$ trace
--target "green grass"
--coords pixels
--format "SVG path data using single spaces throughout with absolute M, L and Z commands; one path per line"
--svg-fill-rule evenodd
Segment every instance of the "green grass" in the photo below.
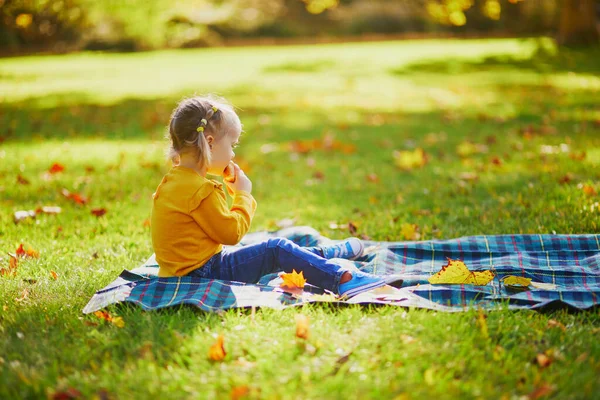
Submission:
M 391 307 L 336 307 L 313 305 L 291 310 L 232 311 L 217 315 L 181 308 L 146 313 L 135 307 L 113 307 L 108 311 L 125 319 L 124 329 L 80 313 L 94 291 L 111 282 L 122 269 L 136 267 L 151 254 L 150 232 L 143 222 L 150 216 L 151 195 L 166 170 L 164 131 L 172 108 L 185 94 L 217 92 L 236 104 L 246 132 L 237 154 L 248 168 L 259 206 L 252 230 L 275 229 L 277 221 L 291 217 L 336 239 L 350 235 L 347 231 L 330 229 L 330 223 L 356 223 L 359 233 L 375 240 L 403 240 L 402 223 L 418 224 L 421 239 L 450 238 L 466 235 L 513 233 L 600 233 L 599 195 L 586 195 L 581 186 L 588 185 L 600 192 L 600 73 L 597 50 L 553 52 L 535 56 L 535 41 L 503 40 L 466 41 L 462 40 L 170 51 L 134 54 L 88 54 L 0 59 L 0 231 L 1 269 L 20 243 L 28 243 L 41 252 L 39 259 L 20 261 L 17 277 L 0 277 L 0 398 L 40 398 L 74 387 L 83 397 L 136 398 L 228 398 L 233 387 L 248 386 L 250 398 L 522 398 L 549 384 L 549 398 L 590 398 L 600 391 L 599 310 L 578 313 L 498 311 L 487 313 L 488 337 L 477 323 L 478 312 L 448 314 Z M 320 139 L 327 135 L 356 146 L 354 154 L 319 149 L 297 157 L 284 148 L 292 140 Z M 423 168 L 403 172 L 394 165 L 394 151 L 421 147 L 430 159 Z M 15 226 L 12 213 L 47 205 L 63 207 L 60 216 L 44 215 Z M 311 335 L 307 344 L 295 337 L 294 314 L 301 312 L 311 317 Z M 216 334 L 225 335 L 226 361 L 213 364 L 206 357 Z M 89 206 L 75 206 L 60 194 L 62 188 L 89 196 Z M 456 148 L 468 141 L 485 147 L 482 152 L 460 157 Z M 53 162 L 62 162 L 67 169 L 48 180 L 43 176 Z M 553 361 L 546 369 L 536 364 L 535 356 L 548 351 Z M 99 219 L 89 212 L 98 206 L 109 212 Z M 264 155 L 261 147 L 276 143 L 278 150 Z M 563 323 L 567 330 L 547 326 L 550 319 Z M 16 184 L 19 173 L 32 184 Z M 366 178 L 375 172 L 379 183 Z

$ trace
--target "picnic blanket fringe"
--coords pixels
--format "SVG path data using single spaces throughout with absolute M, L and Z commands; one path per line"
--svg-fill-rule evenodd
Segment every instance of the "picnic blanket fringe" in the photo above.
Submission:
M 244 307 L 267 307 L 279 309 L 315 302 L 392 304 L 397 306 L 423 308 L 449 312 L 464 311 L 476 306 L 486 309 L 506 308 L 513 309 L 536 309 L 554 306 L 586 309 L 598 305 L 600 294 L 600 235 L 483 235 L 444 240 L 395 242 L 366 241 L 365 254 L 353 263 L 361 270 L 379 275 L 396 274 L 405 279 L 401 288 L 385 287 L 344 300 L 340 300 L 309 284 L 301 295 L 286 292 L 279 288 L 280 278 L 275 274 L 264 276 L 258 284 L 254 284 L 187 277 L 158 278 L 158 266 L 153 255 L 141 266 L 130 271 L 125 269 L 112 283 L 95 293 L 82 312 L 91 313 L 114 303 L 127 302 L 137 304 L 147 311 L 187 303 L 206 311 L 215 311 Z M 428 278 L 446 264 L 448 258 L 463 260 L 471 271 L 494 270 L 496 277 L 487 286 L 429 284 Z M 256 232 L 247 234 L 238 247 L 258 242 L 270 237 L 285 237 L 302 246 L 311 246 L 333 242 L 311 227 L 294 227 L 272 232 Z M 528 278 L 539 285 L 520 290 L 504 286 L 500 280 L 508 274 Z

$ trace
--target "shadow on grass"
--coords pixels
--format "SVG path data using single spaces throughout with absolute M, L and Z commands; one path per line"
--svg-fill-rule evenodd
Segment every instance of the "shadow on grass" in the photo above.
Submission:
M 478 60 L 460 59 L 460 58 L 418 62 L 390 70 L 392 75 L 408 75 L 418 73 L 431 73 L 453 75 L 489 71 L 505 72 L 510 69 L 527 70 L 539 73 L 568 72 L 584 73 L 596 75 L 600 74 L 600 47 L 582 50 L 566 48 L 559 48 L 556 53 L 540 45 L 535 52 L 529 58 L 523 58 L 507 55 L 491 56 Z

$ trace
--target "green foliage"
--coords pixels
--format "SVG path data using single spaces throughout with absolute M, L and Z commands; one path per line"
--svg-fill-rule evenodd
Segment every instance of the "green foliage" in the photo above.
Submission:
M 135 268 L 151 254 L 150 232 L 144 222 L 150 215 L 151 195 L 167 169 L 164 134 L 171 110 L 184 94 L 217 92 L 236 104 L 246 132 L 236 153 L 247 165 L 259 206 L 252 230 L 274 229 L 282 218 L 296 218 L 296 224 L 311 225 L 332 238 L 346 238 L 350 232 L 330 227 L 355 222 L 359 233 L 377 240 L 403 240 L 402 224 L 416 224 L 422 239 L 449 238 L 472 234 L 533 233 L 598 233 L 599 197 L 584 193 L 583 184 L 600 191 L 600 116 L 597 104 L 600 80 L 595 51 L 572 51 L 536 58 L 537 42 L 513 40 L 467 41 L 451 40 L 308 46 L 240 48 L 11 58 L 0 60 L 0 125 L 4 127 L 0 137 L 0 269 L 9 261 L 6 255 L 24 241 L 40 252 L 40 259 L 21 259 L 16 277 L 0 277 L 0 398 L 44 398 L 71 388 L 87 398 L 228 398 L 235 387 L 249 386 L 250 398 L 518 398 L 549 390 L 549 397 L 585 399 L 600 391 L 597 375 L 600 357 L 599 309 L 576 313 L 497 310 L 480 317 L 477 311 L 449 314 L 392 307 L 339 307 L 316 305 L 290 310 L 238 310 L 212 315 L 185 307 L 147 313 L 134 306 L 114 306 L 108 311 L 125 319 L 124 329 L 80 312 L 94 292 L 112 281 L 125 268 Z M 328 135 L 356 147 L 355 153 L 321 150 L 296 155 L 285 149 L 290 141 L 320 139 Z M 424 149 L 430 158 L 425 167 L 404 171 L 394 166 L 394 150 Z M 15 226 L 12 213 L 45 205 L 60 205 L 64 211 L 57 216 L 43 215 Z M 210 363 L 206 356 L 216 334 L 224 334 L 227 357 L 223 363 Z M 299 311 L 309 316 L 311 332 L 307 345 L 294 337 L 294 317 Z M 75 205 L 59 192 L 64 188 L 90 197 L 88 206 Z M 45 173 L 53 162 L 62 162 L 66 171 L 46 179 Z M 108 214 L 99 218 L 90 214 L 90 208 L 105 207 Z M 535 358 L 543 353 L 552 363 L 543 368 Z M 482 333 L 481 320 L 486 320 L 487 334 Z M 31 184 L 17 184 L 19 175 Z M 558 51 L 544 40 L 550 51 Z

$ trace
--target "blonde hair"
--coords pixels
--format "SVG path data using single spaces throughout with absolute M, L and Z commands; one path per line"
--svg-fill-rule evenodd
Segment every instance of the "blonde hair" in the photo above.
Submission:
M 224 99 L 211 95 L 209 96 L 197 96 L 185 99 L 180 102 L 171 115 L 167 137 L 170 139 L 171 143 L 167 151 L 167 157 L 174 161 L 185 152 L 194 152 L 201 167 L 210 165 L 211 159 L 211 149 L 205 136 L 213 136 L 215 140 L 219 140 L 223 137 L 242 130 L 242 126 L 240 120 L 231 104 Z

